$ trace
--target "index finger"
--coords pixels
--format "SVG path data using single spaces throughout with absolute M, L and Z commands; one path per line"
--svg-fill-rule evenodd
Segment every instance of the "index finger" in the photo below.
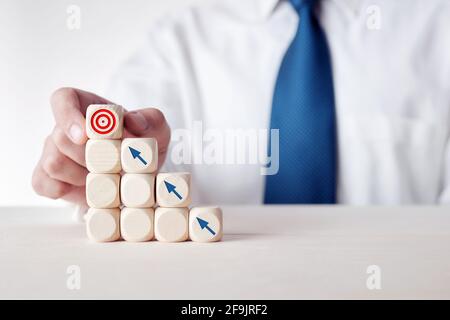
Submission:
M 85 127 L 85 116 L 87 107 L 91 104 L 110 104 L 111 102 L 101 97 L 89 92 L 73 88 L 60 88 L 53 93 L 51 99 L 51 104 L 53 113 L 57 126 L 64 131 L 67 136 L 76 144 L 84 144 L 87 139 Z

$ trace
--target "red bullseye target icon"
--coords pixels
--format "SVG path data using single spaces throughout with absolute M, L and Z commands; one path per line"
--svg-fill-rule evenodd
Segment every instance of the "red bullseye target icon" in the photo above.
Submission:
M 111 111 L 106 109 L 100 109 L 96 111 L 95 111 L 91 118 L 91 127 L 96 133 L 101 134 L 107 134 L 113 131 L 116 126 L 117 121 L 116 118 L 115 114 Z

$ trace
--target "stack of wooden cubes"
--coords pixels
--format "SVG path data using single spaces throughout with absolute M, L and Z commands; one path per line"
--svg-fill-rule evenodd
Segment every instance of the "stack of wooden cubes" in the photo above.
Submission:
M 127 138 L 122 140 L 123 130 L 123 110 L 121 106 L 113 105 L 92 105 L 87 108 L 86 119 L 86 129 L 89 139 L 86 145 L 86 162 L 89 172 L 86 183 L 86 199 L 90 208 L 87 215 L 87 233 L 89 238 L 98 242 L 115 241 L 121 239 L 134 242 L 156 240 L 167 242 L 181 242 L 189 239 L 201 242 L 211 242 L 220 240 L 222 236 L 222 210 L 218 207 L 206 207 L 188 208 L 191 202 L 190 189 L 191 173 L 181 172 L 156 174 L 158 167 L 158 147 L 155 138 Z

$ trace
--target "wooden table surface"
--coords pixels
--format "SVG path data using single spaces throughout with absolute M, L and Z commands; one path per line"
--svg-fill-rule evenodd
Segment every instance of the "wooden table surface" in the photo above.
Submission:
M 40 298 L 79 299 L 83 298 L 166 299 L 312 299 L 316 298 L 333 299 L 450 298 L 450 209 L 443 207 L 392 207 L 266 206 L 254 207 L 237 206 L 224 208 L 224 238 L 221 243 L 203 244 L 190 242 L 167 244 L 154 241 L 142 243 L 115 242 L 103 244 L 93 243 L 86 238 L 84 225 L 72 221 L 70 208 L 0 208 L 0 298 Z M 369 290 L 366 284 L 368 277 L 367 268 L 372 265 L 379 266 L 381 290 Z M 66 284 L 74 276 L 66 272 L 69 266 L 79 266 L 80 290 L 70 290 Z

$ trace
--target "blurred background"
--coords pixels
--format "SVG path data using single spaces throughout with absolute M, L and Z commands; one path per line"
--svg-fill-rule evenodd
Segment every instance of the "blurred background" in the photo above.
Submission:
M 103 94 L 110 76 L 118 65 L 123 60 L 144 41 L 145 33 L 154 20 L 167 12 L 177 10 L 199 2 L 194 0 L 98 0 L 94 1 L 82 0 L 73 1 L 57 0 L 0 0 L 0 79 L 1 115 L 0 135 L 2 142 L 0 165 L 1 169 L 0 198 L 0 205 L 62 205 L 62 202 L 49 200 L 35 195 L 31 187 L 31 176 L 34 165 L 38 160 L 44 139 L 52 131 L 53 120 L 49 104 L 49 98 L 52 91 L 61 86 L 72 86 Z M 80 10 L 80 28 L 70 19 Z

